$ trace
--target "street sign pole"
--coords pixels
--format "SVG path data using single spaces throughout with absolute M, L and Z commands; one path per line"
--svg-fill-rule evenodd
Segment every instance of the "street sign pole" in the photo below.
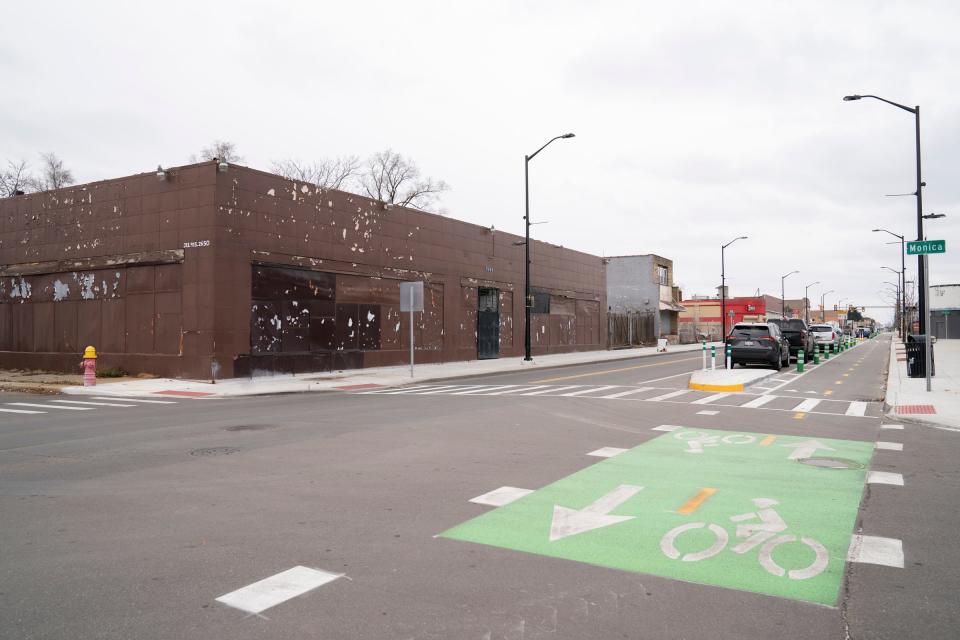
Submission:
M 414 287 L 409 287 L 409 309 L 410 307 L 409 316 L 410 338 L 410 375 L 412 379 L 414 376 L 414 325 L 413 327 L 414 319 Z
M 928 259 L 929 257 L 927 253 L 923 254 L 924 270 L 926 277 L 924 288 L 928 290 L 925 293 L 925 307 L 924 311 L 925 317 L 925 326 L 927 330 L 927 334 L 925 340 L 925 363 L 926 385 L 926 391 L 931 393 L 931 375 L 932 363 L 931 359 L 932 347 L 932 327 L 930 323 L 930 300 L 929 291 L 930 273 Z
M 413 282 L 400 282 L 400 312 L 409 311 L 410 337 L 410 377 L 414 378 L 414 352 L 415 348 L 414 339 L 414 311 L 423 311 L 424 289 L 424 283 L 421 281 Z

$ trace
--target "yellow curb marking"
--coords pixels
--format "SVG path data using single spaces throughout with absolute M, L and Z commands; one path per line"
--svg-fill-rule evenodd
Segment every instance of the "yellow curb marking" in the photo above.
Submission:
M 699 361 L 703 358 L 699 356 L 694 358 L 686 358 L 651 364 L 633 366 L 629 367 L 572 375 L 532 381 L 531 384 L 546 383 L 580 378 L 634 370 L 644 368 L 669 365 L 678 362 L 692 361 L 695 360 Z
M 771 435 L 764 438 L 759 444 L 761 446 L 768 446 L 773 443 L 776 439 L 776 436 Z
M 724 392 L 736 392 L 744 390 L 744 384 L 739 384 L 721 385 L 697 383 L 691 382 L 687 384 L 689 388 L 694 390 Z
M 698 493 L 683 504 L 677 512 L 684 515 L 692 514 L 704 502 L 710 497 L 717 492 L 717 488 L 702 488 Z

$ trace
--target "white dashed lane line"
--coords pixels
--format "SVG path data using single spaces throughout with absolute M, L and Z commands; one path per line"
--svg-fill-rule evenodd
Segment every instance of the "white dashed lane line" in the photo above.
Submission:
M 10 413 L 25 414 L 40 414 L 47 413 L 44 411 L 31 410 L 21 409 L 8 409 L 0 408 L 0 412 Z
M 45 409 L 74 410 L 80 411 L 93 410 L 93 407 L 83 407 L 67 406 L 31 403 L 17 402 L 13 403 L 8 403 L 8 406 L 14 406 L 33 407 Z
M 901 443 L 878 441 L 876 444 L 876 449 L 878 450 L 903 451 L 903 444 Z
M 345 574 L 337 574 L 301 566 L 300 565 L 216 598 L 216 601 L 231 607 L 253 614 L 259 614 L 290 599 L 304 594 L 316 588 L 342 577 Z
M 119 396 L 94 396 L 93 399 L 98 400 L 102 400 L 117 401 L 138 403 L 161 404 L 177 404 L 177 401 L 136 398 L 132 398 Z
M 52 402 L 70 405 L 98 406 L 115 407 L 134 407 L 134 404 L 123 404 L 112 402 L 97 402 L 85 401 L 63 400 L 52 400 Z

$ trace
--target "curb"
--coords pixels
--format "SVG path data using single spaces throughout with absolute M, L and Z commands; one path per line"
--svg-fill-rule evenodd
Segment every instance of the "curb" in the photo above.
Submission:
M 692 382 L 692 378 L 693 374 L 691 374 L 691 381 L 688 381 L 688 388 L 692 390 L 719 392 L 742 392 L 748 387 L 774 376 L 781 374 L 781 370 L 771 371 L 765 375 L 749 381 L 741 383 L 727 384 L 718 384 L 696 383 Z

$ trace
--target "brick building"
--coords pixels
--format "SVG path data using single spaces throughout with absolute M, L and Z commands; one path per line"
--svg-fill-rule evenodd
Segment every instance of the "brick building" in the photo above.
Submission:
M 324 189 L 244 167 L 209 162 L 0 200 L 0 366 L 74 371 L 84 345 L 96 345 L 102 366 L 117 366 L 129 371 L 198 378 L 242 376 L 259 372 L 295 372 L 400 364 L 408 361 L 408 317 L 399 312 L 399 282 L 419 280 L 425 282 L 425 310 L 413 320 L 418 362 L 436 362 L 519 355 L 523 352 L 523 254 L 522 237 L 412 209 L 387 206 L 359 195 Z M 530 244 L 535 305 L 531 326 L 534 354 L 606 348 L 606 276 L 602 258 L 540 242 Z

